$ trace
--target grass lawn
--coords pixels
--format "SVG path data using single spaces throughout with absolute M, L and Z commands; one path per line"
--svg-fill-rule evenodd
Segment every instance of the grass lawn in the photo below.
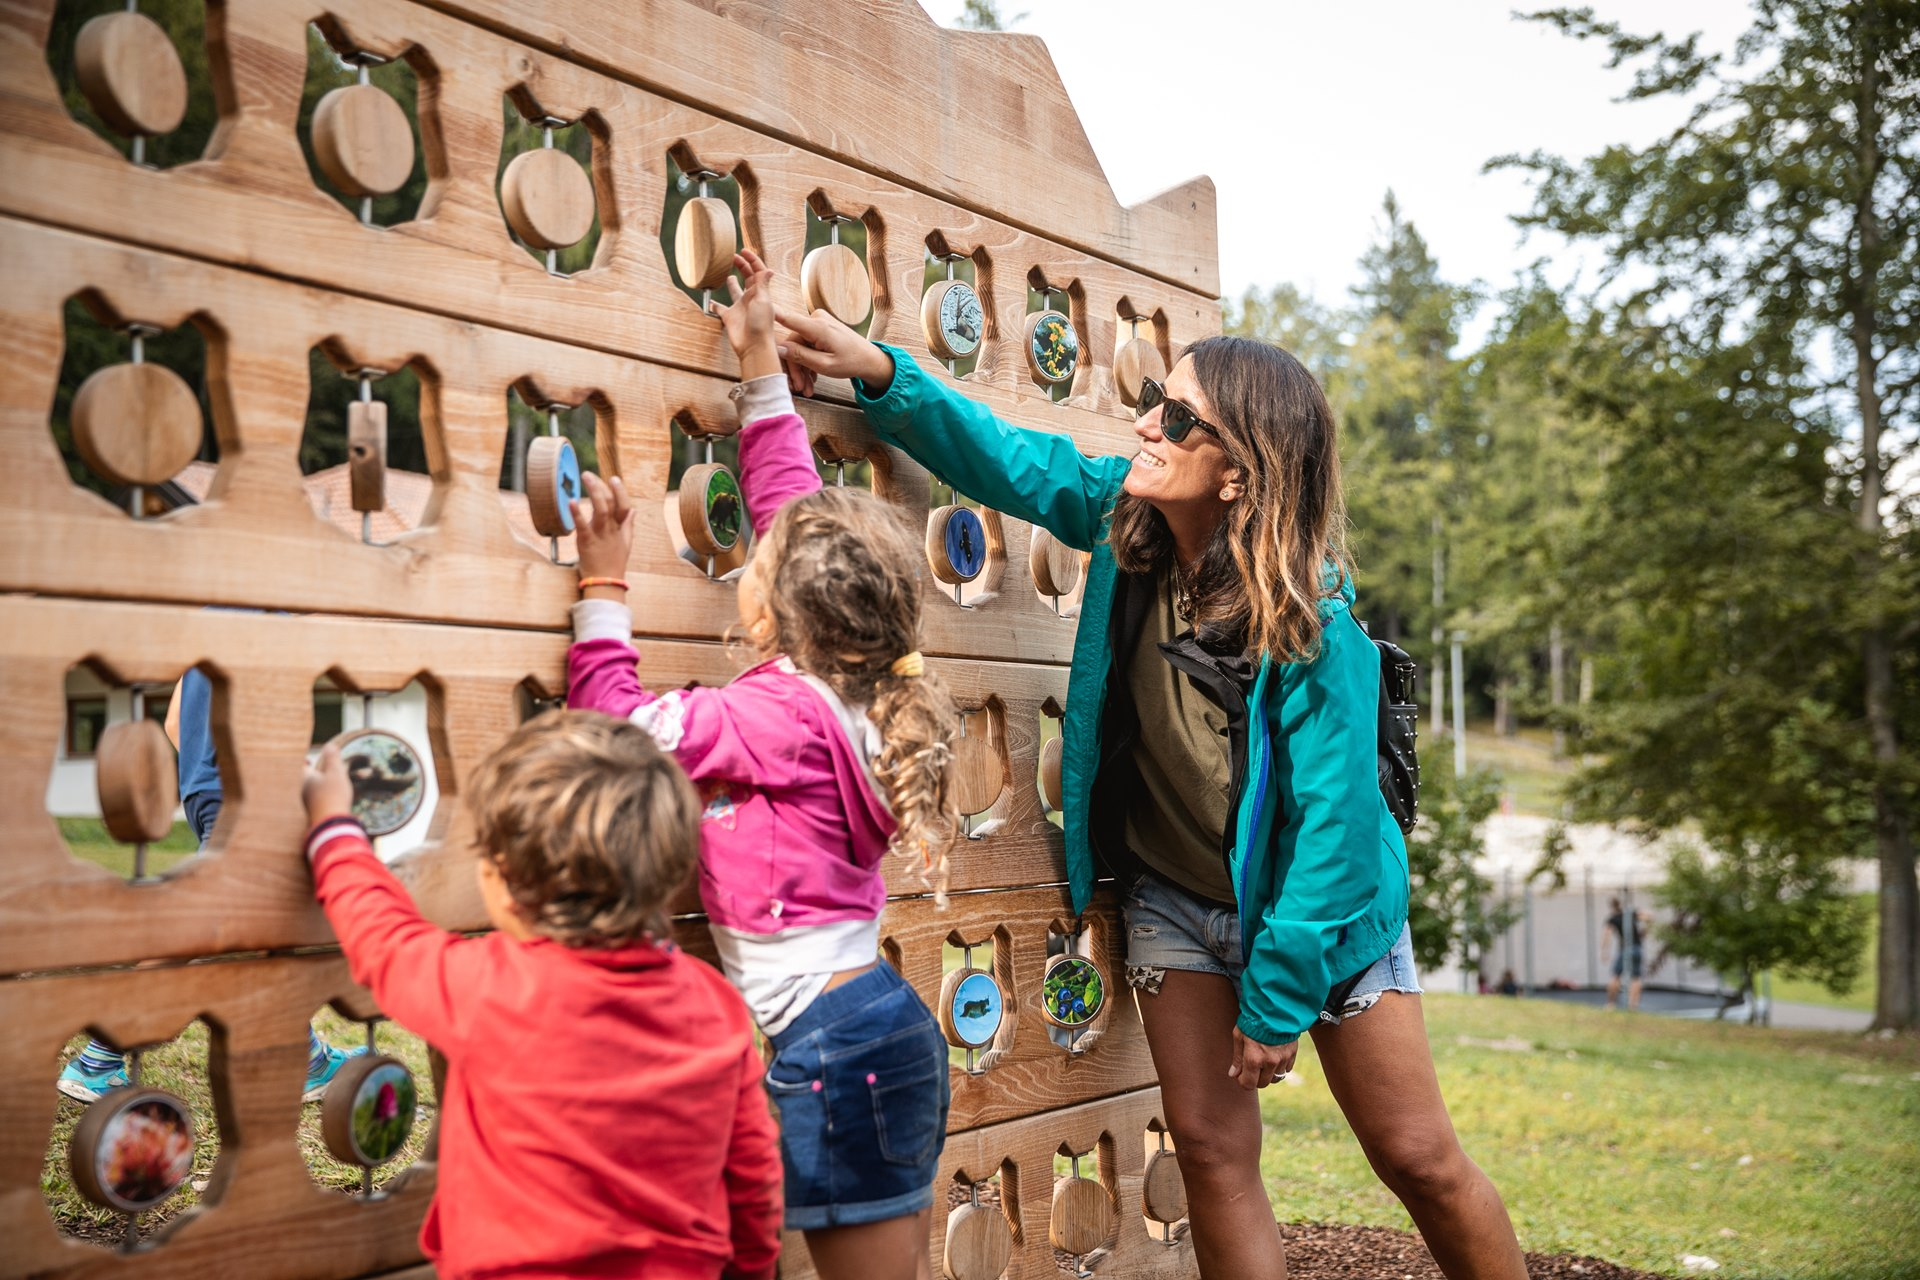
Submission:
M 108 832 L 100 818 L 62 817 L 56 820 L 62 836 L 75 856 L 102 866 L 123 877 L 133 875 L 134 846 L 117 842 Z M 198 842 L 187 822 L 177 820 L 172 831 L 165 840 L 148 846 L 146 869 L 149 875 L 159 875 L 198 852 Z
M 1614 1014 L 1556 1003 L 1435 995 L 1425 999 L 1429 1033 L 1443 1089 L 1464 1146 L 1501 1188 L 1525 1249 L 1586 1254 L 1675 1276 L 1683 1253 L 1710 1256 L 1721 1264 L 1716 1280 L 1906 1280 L 1920 1268 L 1920 1042 L 1792 1032 Z M 1290 1221 L 1339 1222 L 1411 1228 L 1406 1214 L 1373 1176 L 1329 1094 L 1310 1044 L 1302 1044 L 1296 1087 L 1272 1087 L 1262 1098 L 1267 1133 L 1262 1166 L 1278 1217 Z
M 1492 733 L 1492 722 L 1469 722 L 1466 733 L 1468 768 L 1490 768 L 1500 772 L 1502 799 L 1513 812 L 1553 817 L 1561 815 L 1561 787 L 1577 766 L 1574 758 L 1553 759 L 1551 731 L 1540 728 L 1522 727 L 1514 736 L 1504 737 Z M 1451 743 L 1423 738 L 1423 751 L 1433 763 L 1429 767 L 1441 767 L 1440 757 L 1445 756 L 1445 767 L 1451 768 Z
M 1878 926 L 1877 897 L 1873 894 L 1857 895 L 1869 905 L 1868 924 L 1863 941 L 1863 957 L 1859 978 L 1849 992 L 1837 995 L 1818 982 L 1775 974 L 1772 983 L 1772 997 L 1777 1000 L 1809 1003 L 1872 1012 L 1875 1007 L 1877 984 L 1876 973 Z

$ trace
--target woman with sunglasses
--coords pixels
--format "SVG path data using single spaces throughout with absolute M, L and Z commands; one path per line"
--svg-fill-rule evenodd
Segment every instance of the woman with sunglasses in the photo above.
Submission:
M 1291 1070 L 1300 1033 L 1311 1032 L 1331 1090 L 1377 1174 L 1405 1205 L 1446 1276 L 1523 1278 L 1526 1272 L 1505 1207 L 1489 1179 L 1462 1151 L 1445 1110 L 1427 1042 L 1407 922 L 1408 874 L 1404 842 L 1377 782 L 1378 652 L 1352 616 L 1334 422 L 1320 386 L 1296 359 L 1272 345 L 1231 337 L 1206 338 L 1187 350 L 1164 382 L 1144 385 L 1132 458 L 1083 456 L 1067 436 L 1013 427 L 927 373 L 905 352 L 871 343 L 821 313 L 778 316 L 792 336 L 782 353 L 800 372 L 848 378 L 874 430 L 965 493 L 1092 553 L 1066 705 L 1064 775 L 1067 864 L 1075 911 L 1087 908 L 1098 866 L 1126 887 L 1127 978 L 1137 998 L 1187 1189 L 1193 1238 L 1203 1276 L 1248 1280 L 1285 1276 L 1282 1244 L 1258 1166 L 1262 1131 L 1256 1092 Z

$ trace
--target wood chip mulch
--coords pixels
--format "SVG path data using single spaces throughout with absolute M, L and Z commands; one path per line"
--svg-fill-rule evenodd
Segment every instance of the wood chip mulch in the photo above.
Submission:
M 1444 1280 L 1418 1235 L 1385 1228 L 1341 1225 L 1281 1224 L 1290 1280 Z M 1528 1253 L 1526 1257 L 1530 1280 L 1660 1280 L 1657 1276 L 1598 1259 L 1577 1256 Z

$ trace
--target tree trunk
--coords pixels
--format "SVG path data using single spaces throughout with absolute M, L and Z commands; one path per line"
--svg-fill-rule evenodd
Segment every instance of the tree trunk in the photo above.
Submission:
M 1511 688 L 1510 682 L 1503 678 L 1497 682 L 1494 688 L 1494 731 L 1497 736 L 1506 737 L 1513 736 Z
M 1562 627 L 1557 620 L 1551 624 L 1549 637 L 1550 659 L 1549 693 L 1553 719 L 1552 730 L 1552 757 L 1557 760 L 1565 755 L 1566 737 L 1561 715 L 1565 700 L 1566 652 Z
M 1880 933 L 1877 967 L 1876 1029 L 1910 1029 L 1920 1024 L 1920 895 L 1910 823 L 1892 779 L 1899 753 L 1889 627 L 1885 618 L 1874 618 L 1861 636 L 1864 677 L 1864 710 L 1875 767 L 1872 789 L 1880 885 Z M 1878 144 L 1878 34 L 1871 25 L 1862 25 L 1859 51 L 1860 78 L 1858 126 L 1860 172 L 1855 221 L 1859 262 L 1851 298 L 1851 335 L 1856 357 L 1856 394 L 1862 434 L 1862 475 L 1858 523 L 1863 535 L 1868 599 L 1884 558 L 1884 531 L 1880 511 L 1883 489 L 1881 453 L 1882 407 L 1877 385 L 1878 361 L 1873 349 L 1877 330 L 1876 298 L 1883 239 L 1872 199 L 1881 159 Z

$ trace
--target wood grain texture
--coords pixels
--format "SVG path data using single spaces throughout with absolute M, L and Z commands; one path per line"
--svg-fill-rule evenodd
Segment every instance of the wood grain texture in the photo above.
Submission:
M 1158 347 L 1149 339 L 1141 337 L 1130 339 L 1121 345 L 1116 354 L 1113 365 L 1113 375 L 1117 392 L 1122 402 L 1130 408 L 1138 405 L 1143 380 L 1149 377 L 1163 382 L 1167 375 L 1166 365 Z
M 966 1204 L 952 1211 L 948 1218 L 943 1253 L 942 1272 L 946 1280 L 999 1280 L 1012 1259 L 1013 1241 L 1010 1227 L 1004 1214 L 996 1207 Z
M 414 144 L 408 119 L 396 99 L 372 83 L 336 87 L 321 98 L 314 111 L 310 130 L 316 161 L 325 174 L 344 194 L 357 198 L 390 194 L 404 185 L 414 166 Z
M 143 718 L 109 725 L 101 735 L 95 754 L 96 783 L 103 821 L 112 837 L 124 843 L 157 842 L 170 834 L 179 797 L 175 754 L 158 722 Z
M 856 327 L 865 321 L 872 312 L 872 283 L 864 261 L 847 245 L 835 243 L 816 247 L 805 255 L 801 268 L 801 287 L 804 302 L 809 311 L 825 310 L 849 327 Z
M 510 162 L 501 179 L 500 197 L 504 215 L 517 234 L 531 247 L 542 250 L 567 248 L 588 236 L 595 216 L 595 201 L 591 179 L 571 155 L 557 148 L 542 148 L 522 153 Z
M 1113 1210 L 1105 1188 L 1097 1181 L 1084 1177 L 1067 1177 L 1056 1180 L 1049 1221 L 1049 1238 L 1054 1247 L 1076 1256 L 1082 1256 L 1096 1250 L 1106 1240 L 1114 1224 Z
M 348 432 L 350 495 L 352 509 L 362 512 L 377 512 L 386 508 L 385 485 L 387 447 L 387 405 L 383 401 L 356 401 L 349 405 Z
M 204 428 L 198 400 L 182 378 L 169 368 L 153 363 L 124 363 L 104 367 L 87 378 L 74 397 L 70 419 L 75 449 L 98 476 L 116 485 L 157 485 L 169 480 L 197 456 Z
M 116 131 L 129 136 L 166 134 L 180 125 L 187 107 L 188 85 L 179 54 L 162 28 L 150 18 L 136 12 L 107 13 L 89 20 L 81 29 L 74 46 L 74 73 L 82 93 L 95 112 Z
M 675 267 L 680 282 L 688 288 L 711 289 L 722 285 L 732 268 L 732 259 L 740 244 L 736 220 L 730 207 L 722 200 L 712 197 L 695 197 L 682 207 L 676 223 L 674 238 Z

